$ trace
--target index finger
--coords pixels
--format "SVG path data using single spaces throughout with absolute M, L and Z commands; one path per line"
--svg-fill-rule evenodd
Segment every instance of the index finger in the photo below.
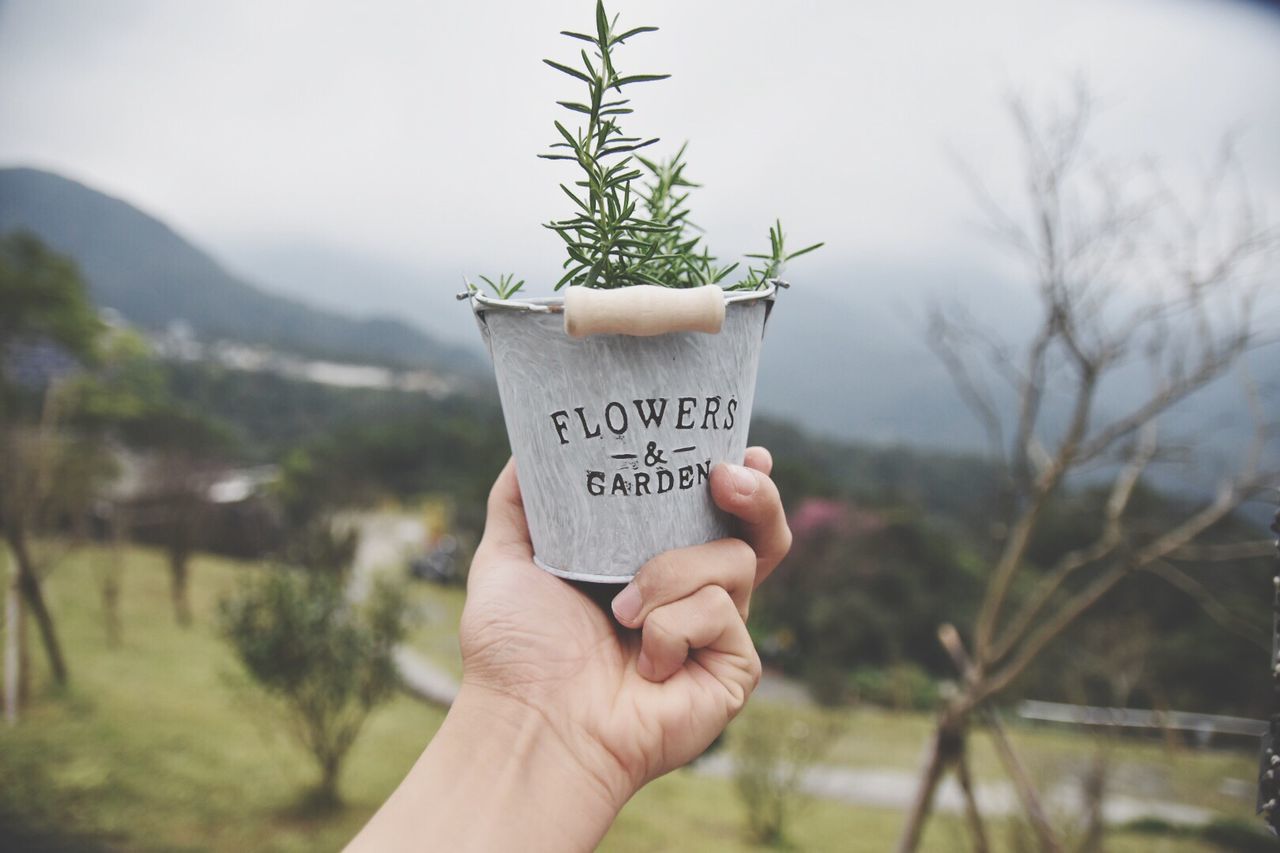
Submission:
M 746 467 L 722 463 L 712 470 L 711 491 L 716 505 L 740 519 L 742 537 L 755 551 L 757 558 L 755 585 L 762 583 L 774 570 L 791 547 L 792 535 L 788 526 L 777 487 L 766 473 L 772 466 L 772 459 L 763 448 L 751 448 L 746 455 Z

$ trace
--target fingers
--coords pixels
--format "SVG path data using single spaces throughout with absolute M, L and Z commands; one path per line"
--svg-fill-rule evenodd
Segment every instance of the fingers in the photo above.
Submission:
M 777 488 L 766 472 L 772 468 L 772 459 L 764 448 L 751 448 L 745 461 L 756 463 L 759 467 L 736 466 L 722 463 L 712 471 L 711 492 L 717 506 L 741 520 L 743 538 L 755 552 L 757 563 L 754 584 L 758 585 L 766 579 L 790 549 L 792 538 Z
M 760 675 L 760 662 L 746 627 L 727 591 L 717 586 L 705 586 L 694 594 L 654 610 L 644 621 L 640 651 L 636 666 L 640 676 L 654 682 L 665 681 L 681 669 L 691 654 L 717 680 L 733 691 L 734 698 L 741 704 L 757 685 Z
M 748 447 L 745 452 L 744 463 L 746 467 L 752 468 L 768 476 L 772 473 L 773 461 L 770 451 L 763 447 L 759 446 Z
M 533 552 L 517 477 L 514 459 L 509 459 L 493 485 L 488 500 L 486 523 L 482 539 L 479 547 L 499 551 L 511 556 L 532 559 Z
M 654 609 L 690 596 L 710 584 L 720 587 L 727 592 L 742 620 L 746 620 L 751 592 L 754 587 L 757 558 L 750 546 L 738 539 L 724 539 L 700 545 L 665 552 L 647 562 L 632 581 L 613 600 L 612 609 L 619 622 L 628 627 L 638 627 Z

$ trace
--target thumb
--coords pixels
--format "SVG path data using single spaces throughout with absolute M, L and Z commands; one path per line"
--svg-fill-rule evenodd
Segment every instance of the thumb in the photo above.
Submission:
M 529 560 L 534 556 L 515 466 L 514 459 L 509 459 L 493 485 L 489 495 L 484 533 L 479 548 L 499 555 Z

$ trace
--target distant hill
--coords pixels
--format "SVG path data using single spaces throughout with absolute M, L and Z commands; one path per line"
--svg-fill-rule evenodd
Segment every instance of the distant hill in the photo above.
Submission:
M 474 350 L 440 343 L 399 320 L 384 318 L 355 319 L 264 291 L 224 270 L 218 262 L 162 222 L 127 203 L 58 175 L 29 168 L 0 169 L 0 233 L 25 228 L 78 263 L 97 305 L 115 309 L 136 325 L 156 329 L 178 320 L 186 321 L 201 338 L 228 338 L 250 343 L 259 343 L 313 357 L 410 367 L 424 366 L 447 372 L 477 372 L 485 365 Z

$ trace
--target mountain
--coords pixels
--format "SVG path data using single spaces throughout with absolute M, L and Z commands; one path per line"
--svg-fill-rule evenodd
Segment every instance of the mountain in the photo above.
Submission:
M 1006 269 L 963 258 L 944 266 L 928 260 L 847 262 L 818 253 L 802 259 L 788 275 L 795 286 L 780 293 L 766 333 L 756 396 L 756 412 L 801 424 L 816 434 L 866 443 L 968 452 L 986 450 L 985 434 L 957 393 L 941 361 L 930 350 L 927 331 L 930 306 L 965 306 L 987 328 L 1011 341 L 1024 341 L 1040 312 L 1033 292 Z M 350 300 L 351 281 L 361 281 L 361 301 L 372 309 L 412 317 L 438 339 L 468 347 L 485 359 L 473 324 L 458 319 L 459 307 L 447 283 L 458 277 L 445 262 L 415 266 L 312 240 L 261 233 L 250 244 L 227 244 L 222 253 L 282 293 L 305 294 L 337 308 Z M 1175 443 L 1187 436 L 1202 436 L 1205 450 L 1230 455 L 1248 444 L 1246 424 L 1249 407 L 1239 383 L 1232 378 L 1194 396 L 1162 423 L 1162 435 Z M 1104 384 L 1095 415 L 1100 419 L 1127 411 L 1146 378 L 1141 363 Z M 1274 346 L 1256 352 L 1246 361 L 1266 408 L 1280 402 L 1280 360 Z M 1271 298 L 1271 308 L 1257 310 L 1257 329 L 1273 339 L 1280 328 L 1280 300 Z M 1051 427 L 1065 422 L 1068 401 L 1052 389 L 1045 406 Z M 1013 411 L 1012 394 L 993 384 L 1004 411 Z M 531 276 L 530 292 L 544 295 L 550 289 Z M 1214 477 L 1196 473 L 1191 479 L 1210 483 Z
M 228 272 L 216 260 L 157 219 L 127 203 L 60 176 L 29 168 L 0 169 L 0 233 L 25 228 L 78 263 L 96 305 L 115 309 L 135 325 L 155 329 L 183 320 L 202 338 L 225 338 L 275 347 L 311 357 L 409 367 L 423 366 L 447 372 L 478 372 L 485 366 L 482 357 L 473 349 L 441 343 L 400 320 L 382 317 L 354 318 L 268 292 Z

